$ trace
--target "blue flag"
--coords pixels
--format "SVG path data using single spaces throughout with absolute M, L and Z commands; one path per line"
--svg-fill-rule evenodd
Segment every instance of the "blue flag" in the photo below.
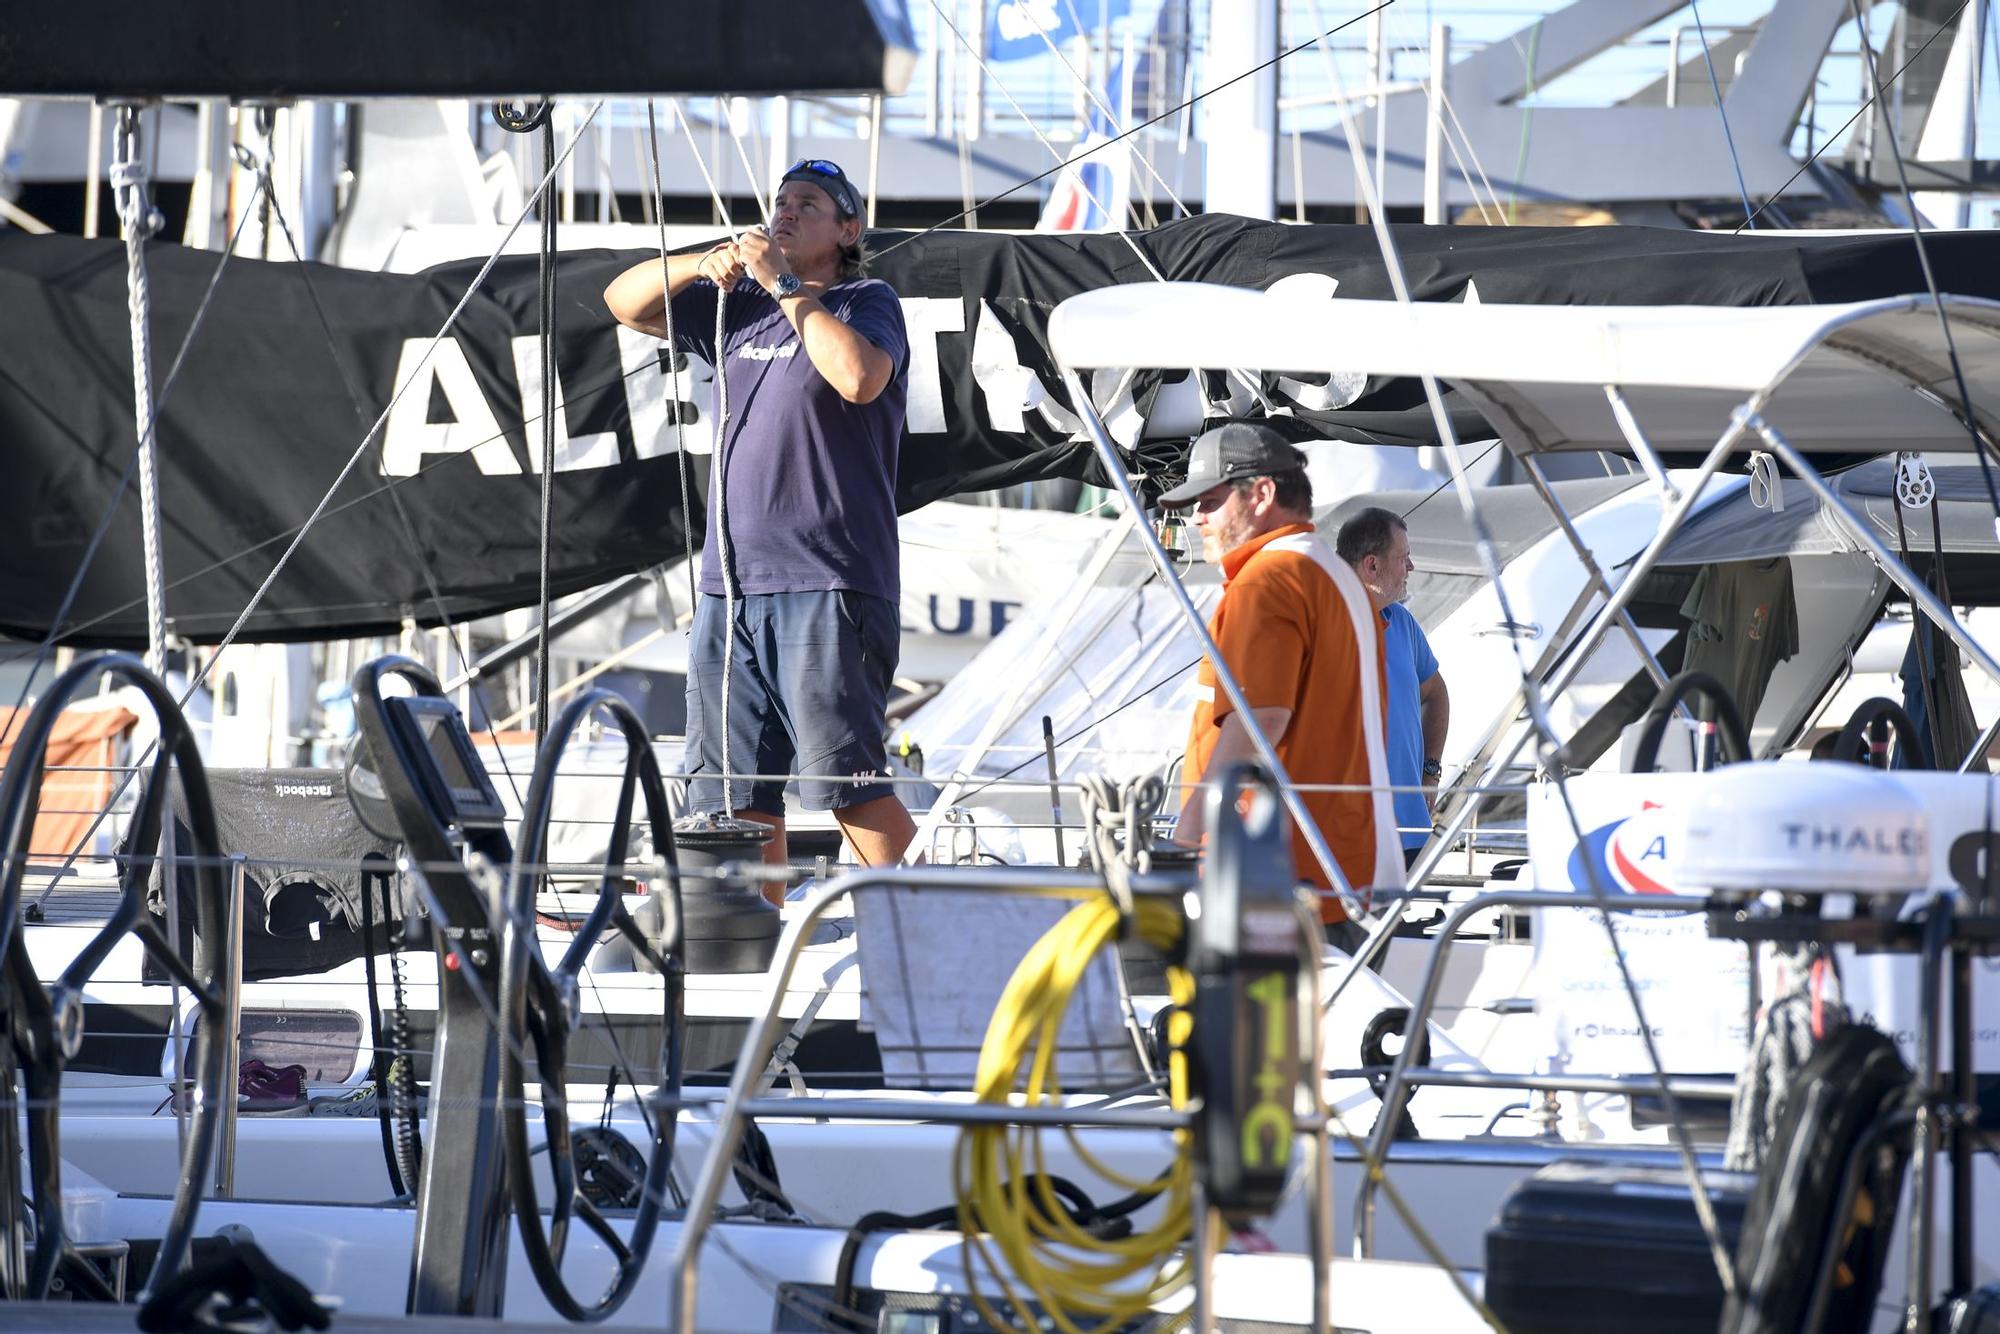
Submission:
M 1014 61 L 1048 54 L 1048 45 L 1040 34 L 1045 32 L 1050 41 L 1059 44 L 1078 35 L 1081 22 L 1089 32 L 1129 14 L 1132 0 L 997 0 L 988 34 L 988 59 L 995 62 Z

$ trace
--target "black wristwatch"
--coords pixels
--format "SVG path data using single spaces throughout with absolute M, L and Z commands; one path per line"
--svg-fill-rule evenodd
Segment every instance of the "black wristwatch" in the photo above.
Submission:
M 1441 778 L 1443 770 L 1441 759 L 1435 758 L 1426 758 L 1422 767 L 1422 774 L 1424 778 L 1433 780 Z
M 802 280 L 794 273 L 788 272 L 779 275 L 772 284 L 771 293 L 776 300 L 781 300 L 797 295 L 803 287 Z

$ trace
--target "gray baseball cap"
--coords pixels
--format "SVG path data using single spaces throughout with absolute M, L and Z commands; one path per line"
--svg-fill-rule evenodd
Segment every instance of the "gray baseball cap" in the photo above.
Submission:
M 1262 422 L 1232 422 L 1208 430 L 1195 440 L 1189 454 L 1186 481 L 1159 496 L 1160 506 L 1174 508 L 1190 505 L 1206 492 L 1225 482 L 1302 470 L 1306 464 L 1303 455 L 1275 428 Z

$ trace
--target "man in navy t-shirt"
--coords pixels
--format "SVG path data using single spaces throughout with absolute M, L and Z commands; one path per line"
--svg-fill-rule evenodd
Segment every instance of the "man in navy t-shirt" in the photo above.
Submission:
M 1407 864 L 1413 864 L 1433 826 L 1430 799 L 1442 774 L 1442 756 L 1449 725 L 1449 697 L 1437 661 L 1417 620 L 1403 605 L 1413 567 L 1406 525 L 1400 516 L 1387 509 L 1368 506 L 1348 518 L 1337 533 L 1336 552 L 1354 568 L 1383 622 L 1385 668 L 1388 682 L 1387 756 L 1391 781 L 1397 788 L 1394 803 Z
M 769 233 L 756 228 L 701 253 L 645 262 L 620 275 L 605 291 L 606 304 L 621 323 L 664 338 L 669 297 L 678 345 L 716 365 L 727 398 L 719 487 L 713 487 L 689 654 L 687 754 L 692 809 L 722 810 L 722 733 L 728 729 L 731 771 L 729 782 L 729 808 L 775 828 L 764 859 L 785 863 L 783 774 L 798 773 L 803 806 L 832 811 L 863 865 L 897 862 L 914 834 L 914 823 L 888 783 L 884 712 L 899 650 L 899 558 L 895 487 L 907 392 L 908 346 L 899 300 L 888 284 L 862 276 L 864 220 L 856 190 L 831 162 L 809 158 L 787 171 L 774 198 Z M 722 704 L 730 606 L 736 619 L 726 719 Z M 725 290 L 725 358 L 714 348 L 717 302 Z

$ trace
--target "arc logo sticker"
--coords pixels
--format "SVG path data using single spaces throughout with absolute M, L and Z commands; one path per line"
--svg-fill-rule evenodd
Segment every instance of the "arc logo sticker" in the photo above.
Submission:
M 1571 882 L 1577 889 L 1589 890 L 1593 867 L 1605 889 L 1638 894 L 1673 894 L 1679 892 L 1674 882 L 1674 862 L 1668 813 L 1661 804 L 1648 801 L 1635 813 L 1587 832 L 1569 858 L 1567 870 Z

